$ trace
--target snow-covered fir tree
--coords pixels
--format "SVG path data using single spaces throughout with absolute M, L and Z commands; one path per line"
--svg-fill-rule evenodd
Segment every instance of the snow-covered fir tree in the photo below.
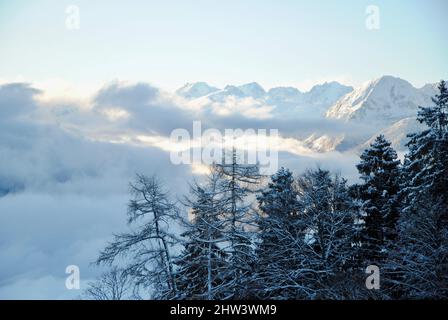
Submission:
M 220 177 L 216 172 L 212 172 L 209 176 L 205 186 L 195 183 L 191 189 L 191 197 L 187 199 L 187 205 L 191 206 L 191 222 L 188 223 L 187 230 L 181 235 L 186 238 L 183 251 L 180 256 L 175 262 L 178 267 L 176 274 L 176 279 L 179 299 L 204 299 L 208 300 L 224 298 L 223 293 L 227 290 L 223 290 L 225 268 L 227 264 L 226 259 L 226 253 L 221 248 L 226 239 L 222 235 L 223 226 L 225 221 L 219 216 L 223 213 L 222 202 L 218 194 L 217 185 Z
M 356 194 L 361 203 L 359 221 L 361 220 L 358 241 L 360 244 L 359 252 L 361 256 L 359 258 L 363 268 L 371 264 L 380 265 L 386 257 L 388 249 L 397 236 L 397 222 L 399 215 L 399 203 L 397 195 L 399 190 L 400 178 L 400 162 L 397 157 L 396 151 L 391 147 L 391 143 L 385 139 L 384 135 L 378 135 L 370 147 L 362 153 L 360 163 L 356 166 L 364 183 L 355 186 Z
M 101 252 L 97 261 L 98 265 L 102 263 L 110 264 L 114 262 L 125 264 L 124 271 L 135 282 L 137 286 L 152 293 L 152 299 L 166 299 L 175 297 L 177 294 L 172 253 L 174 247 L 178 242 L 178 238 L 175 232 L 175 226 L 179 220 L 178 210 L 175 204 L 171 201 L 167 192 L 155 176 L 149 177 L 142 175 L 137 175 L 136 182 L 130 185 L 132 198 L 128 206 L 128 223 L 132 228 L 130 232 L 115 235 L 114 240 Z
M 438 87 L 440 92 L 433 100 L 434 106 L 420 108 L 417 119 L 421 123 L 425 124 L 428 128 L 421 132 L 410 135 L 410 140 L 407 145 L 409 148 L 409 152 L 406 156 L 404 166 L 404 172 L 406 176 L 406 180 L 405 189 L 407 202 L 404 211 L 412 210 L 412 206 L 419 201 L 419 196 L 423 193 L 430 193 L 434 201 L 434 205 L 438 207 L 443 214 L 440 218 L 441 222 L 447 222 L 448 218 L 448 194 L 447 192 L 448 172 L 448 90 L 445 81 L 441 81 Z
M 298 213 L 298 194 L 296 188 L 294 179 L 291 171 L 282 167 L 277 173 L 271 176 L 271 180 L 266 187 L 257 198 L 259 206 L 260 214 L 257 221 L 258 227 L 258 238 L 259 240 L 256 251 L 257 261 L 255 274 L 253 276 L 254 287 L 258 287 L 257 294 L 257 298 L 292 298 L 297 296 L 297 285 L 294 273 L 298 271 L 299 263 L 295 260 L 298 255 L 296 251 L 301 246 L 296 244 L 304 234 L 297 229 Z
M 438 85 L 439 93 L 433 100 L 434 105 L 420 108 L 417 120 L 426 125 L 427 129 L 411 135 L 408 143 L 409 151 L 405 158 L 404 165 L 404 183 L 402 193 L 404 198 L 402 212 L 399 222 L 400 241 L 398 245 L 398 252 L 394 261 L 401 277 L 397 285 L 405 296 L 409 298 L 448 298 L 448 292 L 448 91 L 445 81 L 441 81 Z

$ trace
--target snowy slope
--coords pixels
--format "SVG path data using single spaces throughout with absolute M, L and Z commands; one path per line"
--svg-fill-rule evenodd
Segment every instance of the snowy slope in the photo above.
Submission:
M 344 135 L 338 135 L 334 136 L 326 135 L 318 136 L 314 134 L 313 134 L 304 140 L 304 145 L 305 145 L 312 150 L 319 152 L 327 152 L 336 150 L 337 146 L 344 140 Z
M 262 86 L 255 82 L 251 83 L 245 84 L 238 86 L 232 85 L 228 85 L 222 90 L 217 91 L 212 93 L 207 96 L 210 100 L 215 101 L 224 101 L 227 97 L 246 98 L 250 97 L 251 98 L 264 100 L 266 93 Z
M 353 87 L 343 85 L 337 82 L 333 81 L 334 82 L 328 82 L 321 84 L 316 85 L 308 92 L 304 95 L 304 99 L 306 103 L 311 105 L 326 106 L 330 106 L 337 102 L 340 98 L 353 91 Z
M 301 91 L 296 88 L 292 87 L 276 87 L 270 89 L 267 94 L 267 101 L 273 103 L 273 104 L 282 103 L 289 103 L 297 105 L 302 103 L 304 99 L 304 95 Z
M 189 99 L 193 99 L 201 97 L 210 94 L 210 93 L 218 91 L 219 89 L 208 85 L 207 83 L 203 82 L 196 82 L 194 83 L 188 83 L 183 86 L 183 87 L 180 88 L 175 92 L 179 95 Z
M 389 125 L 398 120 L 408 117 L 416 116 L 417 110 L 419 105 L 427 105 L 431 104 L 431 88 L 426 86 L 421 89 L 414 88 L 409 82 L 402 79 L 390 76 L 384 76 L 380 78 L 366 83 L 343 97 L 329 109 L 326 115 L 329 118 L 341 119 L 348 121 L 358 121 L 372 123 L 377 123 L 383 126 Z
M 336 82 L 332 82 L 316 85 L 309 91 L 304 93 L 293 87 L 275 87 L 266 92 L 262 86 L 254 82 L 238 86 L 232 85 L 228 85 L 223 89 L 218 89 L 210 86 L 205 83 L 200 83 L 188 84 L 176 91 L 177 94 L 190 99 L 207 99 L 213 102 L 225 102 L 228 98 L 232 98 L 232 103 L 237 99 L 253 98 L 256 103 L 274 106 L 274 112 L 277 116 L 298 117 L 318 117 L 323 116 L 330 106 L 347 93 L 353 91 L 352 87 L 343 85 Z
M 265 90 L 257 83 L 256 82 L 252 82 L 252 83 L 245 84 L 238 87 L 237 87 L 245 96 L 252 97 L 256 99 L 263 98 L 266 94 Z
M 423 87 L 419 89 L 420 93 L 422 93 L 425 97 L 425 99 L 430 100 L 432 96 L 433 97 L 439 92 L 438 87 L 438 83 L 434 83 L 430 84 L 427 84 L 423 86 Z
M 356 147 L 355 151 L 360 152 L 368 148 L 378 135 L 383 134 L 391 143 L 393 148 L 398 151 L 403 151 L 407 149 L 405 145 L 409 140 L 407 136 L 408 134 L 418 132 L 425 129 L 425 126 L 417 121 L 415 117 L 410 117 L 399 120 L 385 129 L 381 130 L 364 143 Z
M 346 86 L 336 82 L 328 82 L 330 83 L 319 84 L 312 87 L 310 91 L 303 93 L 294 88 L 274 88 L 269 91 L 267 100 L 275 105 L 282 107 L 290 106 L 292 105 L 298 107 L 297 111 L 307 111 L 312 113 L 315 115 L 323 116 L 330 106 L 340 99 L 340 98 L 354 89 L 350 86 Z

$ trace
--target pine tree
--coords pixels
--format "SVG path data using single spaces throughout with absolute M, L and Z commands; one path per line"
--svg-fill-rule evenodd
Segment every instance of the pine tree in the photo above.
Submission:
M 400 240 L 399 245 L 399 251 L 394 261 L 396 265 L 393 269 L 400 271 L 401 279 L 397 285 L 406 297 L 413 298 L 448 298 L 448 292 L 448 90 L 445 82 L 441 81 L 438 87 L 440 92 L 433 100 L 434 106 L 420 108 L 417 119 L 421 123 L 426 125 L 427 129 L 411 135 L 408 143 L 409 151 L 405 158 L 404 165 L 403 206 L 402 213 L 399 223 Z
M 259 288 L 257 295 L 260 298 L 291 298 L 297 296 L 294 279 L 291 282 L 291 275 L 296 271 L 298 266 L 295 260 L 297 247 L 297 242 L 300 236 L 296 229 L 296 224 L 298 212 L 298 196 L 293 175 L 289 170 L 282 167 L 277 173 L 271 176 L 271 181 L 268 185 L 257 198 L 259 206 L 260 214 L 257 221 L 258 225 L 258 233 L 259 243 L 256 250 L 257 262 L 256 272 L 253 277 L 253 281 Z
M 191 215 L 193 220 L 187 225 L 187 231 L 182 236 L 187 239 L 184 244 L 184 249 L 180 257 L 176 262 L 179 269 L 176 275 L 179 299 L 205 299 L 210 300 L 223 298 L 221 286 L 224 283 L 222 275 L 226 264 L 226 253 L 221 249 L 224 239 L 221 231 L 223 228 L 223 220 L 219 218 L 222 211 L 221 204 L 217 190 L 217 183 L 219 178 L 216 173 L 211 172 L 207 186 L 202 187 L 197 183 L 192 187 L 191 191 L 193 199 L 187 199 L 187 203 L 192 207 Z
M 357 195 L 361 202 L 359 220 L 363 222 L 359 234 L 361 260 L 363 269 L 368 265 L 373 264 L 380 265 L 386 258 L 387 252 L 390 248 L 391 242 L 396 240 L 397 234 L 397 222 L 399 215 L 399 204 L 397 196 L 399 189 L 400 167 L 400 162 L 395 151 L 391 146 L 390 142 L 385 139 L 383 135 L 379 135 L 366 151 L 365 150 L 360 157 L 362 161 L 356 166 L 364 183 L 357 186 Z
M 441 81 L 438 87 L 440 92 L 433 100 L 435 105 L 431 107 L 421 107 L 417 119 L 420 123 L 424 123 L 428 128 L 421 132 L 410 135 L 410 140 L 407 145 L 409 148 L 409 152 L 406 156 L 404 169 L 407 180 L 405 193 L 407 193 L 407 205 L 404 210 L 411 210 L 413 205 L 419 201 L 419 196 L 423 193 L 432 194 L 434 200 L 433 204 L 438 206 L 443 213 L 440 218 L 440 224 L 448 222 L 448 195 L 447 191 L 448 179 L 448 168 L 447 164 L 448 158 L 448 91 L 445 81 Z
M 178 209 L 170 199 L 168 194 L 155 176 L 149 177 L 142 175 L 137 175 L 136 182 L 130 185 L 132 197 L 128 206 L 128 223 L 135 228 L 130 232 L 115 235 L 114 239 L 100 254 L 97 264 L 119 262 L 119 257 L 126 257 L 124 271 L 138 286 L 153 292 L 152 299 L 166 299 L 175 297 L 177 293 L 172 254 L 173 248 L 178 242 L 177 236 L 171 231 L 179 220 Z

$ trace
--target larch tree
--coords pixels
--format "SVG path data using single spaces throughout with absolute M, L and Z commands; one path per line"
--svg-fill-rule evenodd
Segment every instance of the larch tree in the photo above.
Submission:
M 252 202 L 249 197 L 253 195 L 262 177 L 260 173 L 258 164 L 250 164 L 242 163 L 244 159 L 238 159 L 236 150 L 233 148 L 230 154 L 230 161 L 224 157 L 223 162 L 214 164 L 213 169 L 219 174 L 220 179 L 218 188 L 222 203 L 222 217 L 226 221 L 223 230 L 223 235 L 227 240 L 226 250 L 229 262 L 227 270 L 227 278 L 228 293 L 226 298 L 230 299 L 247 298 L 249 291 L 248 284 L 249 275 L 253 272 L 255 260 L 253 244 L 255 221 L 255 216 L 252 207 Z
M 88 288 L 84 291 L 83 298 L 91 300 L 125 300 L 132 299 L 136 298 L 133 293 L 134 285 L 131 278 L 127 273 L 115 266 L 108 271 L 104 273 L 95 281 L 88 284 Z
M 136 182 L 130 185 L 131 194 L 133 197 L 128 206 L 128 222 L 132 231 L 115 235 L 114 240 L 107 245 L 97 260 L 98 264 L 111 264 L 115 262 L 125 264 L 124 271 L 135 281 L 136 285 L 149 291 L 153 299 L 169 299 L 177 296 L 177 292 L 172 254 L 174 246 L 178 244 L 178 240 L 175 227 L 179 220 L 178 208 L 155 176 L 149 177 L 142 175 L 137 175 Z
M 353 272 L 353 241 L 355 213 L 352 199 L 349 195 L 346 180 L 337 175 L 333 175 L 328 171 L 319 168 L 306 172 L 298 178 L 298 193 L 301 222 L 305 231 L 301 256 L 302 266 L 297 281 L 308 289 L 310 299 L 342 299 L 350 297 L 355 294 L 356 286 L 351 280 L 356 278 Z

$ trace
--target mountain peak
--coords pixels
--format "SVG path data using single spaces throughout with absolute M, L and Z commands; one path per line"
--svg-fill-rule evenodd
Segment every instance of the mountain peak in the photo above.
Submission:
M 246 95 L 240 88 L 234 85 L 226 85 L 223 91 L 226 95 L 230 95 L 240 97 L 242 97 Z
M 435 95 L 439 93 L 438 87 L 438 83 L 429 83 L 427 84 L 426 84 L 418 90 L 422 93 L 422 94 L 428 97 L 434 97 Z
M 198 98 L 209 94 L 218 91 L 219 89 L 215 87 L 213 87 L 209 85 L 205 82 L 195 82 L 191 83 L 188 83 L 183 86 L 176 91 L 177 94 L 186 98 Z
M 269 96 L 274 98 L 277 97 L 284 97 L 299 96 L 303 94 L 301 91 L 294 87 L 273 87 L 275 88 L 271 88 L 267 93 Z
M 244 93 L 244 95 L 249 96 L 256 98 L 260 98 L 264 96 L 266 93 L 266 92 L 263 87 L 256 82 L 250 82 L 252 83 L 243 84 L 243 85 L 236 87 Z
M 344 85 L 339 83 L 340 82 L 332 81 L 331 82 L 327 82 L 313 86 L 309 92 L 305 93 L 308 102 L 313 105 L 322 105 L 328 107 L 332 105 L 342 97 L 347 94 L 353 91 L 353 87 Z
M 378 81 L 404 81 L 404 80 L 398 77 L 390 75 L 383 75 L 378 78 L 374 80 Z
M 409 82 L 401 78 L 389 75 L 384 75 L 380 77 L 371 81 L 370 82 L 376 86 L 389 86 L 398 85 L 413 86 Z
M 270 89 L 269 89 L 268 93 L 277 92 L 282 92 L 299 93 L 303 93 L 300 90 L 295 87 L 287 86 L 280 86 L 278 87 L 274 87 Z
M 330 91 L 330 90 L 335 91 L 344 91 L 349 92 L 353 90 L 353 87 L 344 85 L 340 83 L 335 81 L 330 81 L 332 82 L 326 82 L 319 84 L 314 85 L 308 93 L 309 94 L 313 94 L 313 92 L 317 92 Z
M 363 84 L 352 92 L 344 96 L 331 107 L 326 114 L 326 117 L 347 120 L 354 120 L 354 119 L 371 122 L 380 122 L 384 124 L 388 124 L 408 116 L 415 116 L 418 106 L 430 103 L 430 99 L 407 81 L 397 77 L 386 75 Z

